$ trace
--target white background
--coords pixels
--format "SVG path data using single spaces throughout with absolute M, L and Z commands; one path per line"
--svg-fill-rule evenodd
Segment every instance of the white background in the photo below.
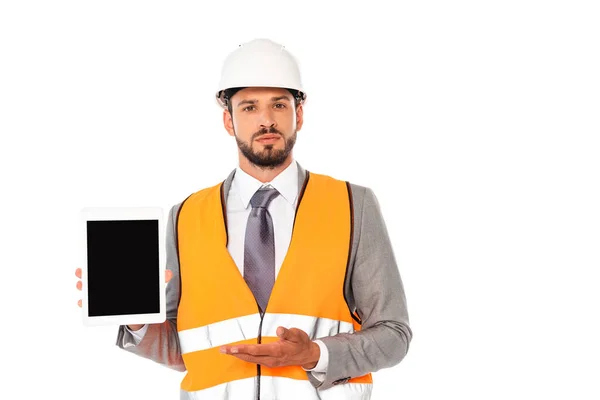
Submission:
M 375 373 L 374 399 L 598 399 L 600 370 L 598 269 L 600 265 L 600 120 L 600 14 L 593 1 L 420 1 L 388 6 L 394 2 L 273 2 L 121 1 L 4 1 L 0 7 L 0 154 L 2 229 L 2 375 L 0 398 L 176 399 L 183 375 L 116 348 L 116 327 L 83 328 L 73 270 L 80 265 L 78 211 L 85 206 L 161 206 L 167 210 L 193 192 L 222 181 L 237 164 L 236 144 L 223 128 L 221 112 L 213 99 L 224 57 L 239 44 L 257 37 L 268 37 L 285 45 L 300 61 L 308 97 L 304 128 L 300 131 L 294 157 L 307 169 L 371 187 L 380 201 L 405 286 L 414 338 L 407 356 L 398 366 Z

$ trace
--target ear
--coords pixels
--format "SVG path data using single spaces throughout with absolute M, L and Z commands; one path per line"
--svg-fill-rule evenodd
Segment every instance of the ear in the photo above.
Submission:
M 228 109 L 225 109 L 223 113 L 223 121 L 225 129 L 226 129 L 230 136 L 235 136 L 234 132 L 234 128 L 231 114 L 230 114 Z
M 303 105 L 301 104 L 297 106 L 296 113 L 296 130 L 299 131 L 301 130 L 303 123 Z

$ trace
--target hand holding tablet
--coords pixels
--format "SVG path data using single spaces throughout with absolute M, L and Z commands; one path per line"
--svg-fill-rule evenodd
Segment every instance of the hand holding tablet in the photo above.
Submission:
M 82 268 L 78 268 L 75 270 L 75 274 L 79 279 L 76 284 L 77 289 L 81 291 L 82 289 L 83 284 L 81 280 L 82 278 Z M 172 271 L 168 270 L 165 270 L 165 283 L 168 283 L 172 278 Z M 139 325 L 128 325 L 129 328 L 133 330 L 137 330 L 143 326 L 142 324 L 137 324 Z M 82 307 L 82 299 L 79 299 L 77 303 L 79 307 Z
M 131 207 L 125 208 L 107 207 L 86 208 L 81 211 L 83 232 L 82 237 L 83 267 L 78 275 L 82 280 L 77 283 L 78 288 L 84 292 L 81 304 L 83 311 L 83 320 L 85 325 L 127 325 L 134 327 L 149 323 L 160 323 L 166 321 L 165 300 L 165 281 L 171 278 L 165 269 L 164 221 L 162 208 L 153 207 Z

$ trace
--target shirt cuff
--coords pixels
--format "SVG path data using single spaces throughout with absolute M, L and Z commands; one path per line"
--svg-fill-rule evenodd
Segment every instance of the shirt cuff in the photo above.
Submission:
M 317 379 L 322 382 L 324 381 L 328 366 L 329 356 L 328 350 L 326 346 L 322 341 L 318 340 L 313 341 L 319 346 L 320 350 L 320 357 L 315 367 L 311 369 L 307 369 L 303 368 L 306 372 L 311 372 L 313 376 Z
M 130 347 L 134 345 L 138 345 L 141 341 L 145 335 L 146 332 L 148 328 L 148 324 L 145 324 L 143 327 L 136 331 L 134 331 L 130 330 L 125 324 L 125 330 L 131 334 L 134 340 L 134 344 L 130 343 L 127 343 L 124 337 L 123 343 L 124 347 Z

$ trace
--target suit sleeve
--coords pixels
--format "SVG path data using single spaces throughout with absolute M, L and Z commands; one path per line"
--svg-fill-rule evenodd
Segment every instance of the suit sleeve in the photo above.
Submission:
M 351 334 L 343 333 L 328 337 L 320 338 L 327 347 L 329 354 L 329 364 L 323 383 L 308 374 L 310 382 L 320 390 L 325 390 L 337 384 L 344 383 L 349 379 L 397 365 L 407 354 L 412 336 L 412 332 L 410 328 L 404 289 L 387 229 L 377 200 L 372 190 L 364 187 L 365 191 L 362 206 L 360 225 L 354 228 L 359 237 L 351 278 L 351 288 L 354 299 L 356 310 L 362 321 L 361 330 Z
M 177 328 L 177 310 L 180 292 L 179 264 L 176 240 L 176 228 L 175 224 L 177 212 L 182 203 L 179 203 L 171 208 L 168 218 L 166 234 L 166 268 L 172 271 L 173 275 L 166 288 L 166 321 L 160 324 L 149 324 L 139 344 L 125 326 L 120 326 L 116 343 L 117 346 L 124 350 L 154 361 L 165 366 L 181 372 L 186 370 L 181 354 Z

